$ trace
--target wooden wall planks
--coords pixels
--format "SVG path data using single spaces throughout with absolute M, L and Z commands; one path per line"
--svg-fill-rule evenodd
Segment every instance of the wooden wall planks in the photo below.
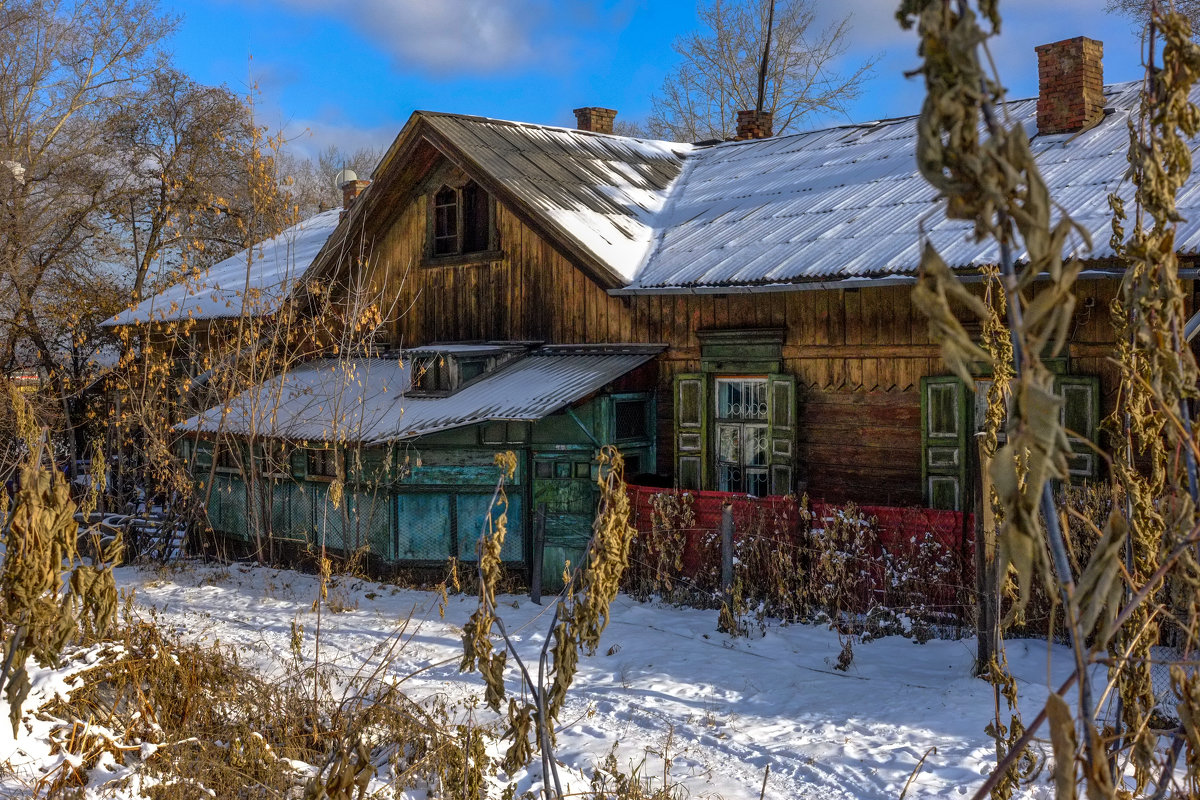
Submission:
M 833 501 L 853 499 L 890 504 L 920 503 L 920 377 L 947 373 L 923 317 L 911 306 L 909 285 L 853 289 L 750 293 L 612 296 L 573 265 L 569 259 L 499 205 L 496 216 L 502 258 L 486 264 L 423 267 L 426 198 L 416 196 L 377 237 L 377 269 L 385 265 L 388 290 L 406 312 L 391 320 L 393 340 L 408 346 L 433 342 L 489 339 L 540 340 L 555 343 L 655 342 L 671 345 L 659 360 L 659 473 L 672 472 L 671 389 L 674 374 L 699 370 L 699 330 L 730 328 L 784 327 L 784 370 L 796 376 L 801 387 L 800 454 L 811 496 Z M 1112 339 L 1108 308 L 1117 284 L 1111 280 L 1079 283 L 1079 309 L 1071 340 L 1072 372 L 1101 375 L 1108 413 L 1116 383 L 1115 368 L 1107 359 Z

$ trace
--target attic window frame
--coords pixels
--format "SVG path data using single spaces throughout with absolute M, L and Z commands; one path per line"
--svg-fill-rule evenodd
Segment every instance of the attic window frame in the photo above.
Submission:
M 425 262 L 425 266 L 443 266 L 468 263 L 478 263 L 499 260 L 503 255 L 498 246 L 495 205 L 493 196 L 474 180 L 459 182 L 442 182 L 429 194 Z M 468 193 L 478 192 L 478 201 L 484 205 L 482 217 L 485 230 L 479 230 L 479 215 L 473 227 L 470 223 L 466 210 Z M 453 202 L 450 202 L 449 193 L 453 193 Z M 452 214 L 450 220 L 443 217 Z

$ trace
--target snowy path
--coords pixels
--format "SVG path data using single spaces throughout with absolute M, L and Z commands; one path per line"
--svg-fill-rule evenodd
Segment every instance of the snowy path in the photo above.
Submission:
M 663 755 L 672 759 L 671 775 L 686 785 L 692 797 L 757 798 L 769 763 L 768 798 L 896 799 L 923 755 L 926 763 L 909 789 L 909 797 L 965 797 L 978 786 L 991 763 L 992 744 L 983 732 L 993 708 L 990 687 L 970 676 L 973 642 L 933 641 L 923 646 L 895 637 L 855 646 L 855 660 L 847 674 L 831 669 L 841 646 L 835 634 L 815 626 L 772 627 L 760 638 L 731 639 L 716 631 L 716 612 L 640 604 L 622 595 L 614 605 L 612 622 L 595 657 L 581 659 L 580 672 L 564 712 L 558 757 L 584 773 L 616 743 L 625 766 L 647 759 L 642 774 L 660 776 Z M 311 608 L 317 585 L 314 577 L 288 571 L 235 567 L 226 572 L 197 567 L 165 575 L 129 568 L 118 570 L 118 585 L 137 588 L 138 605 L 154 609 L 159 621 L 198 638 L 236 646 L 242 656 L 269 671 L 288 658 L 292 623 L 303 624 L 310 649 L 316 620 Z M 352 672 L 371 657 L 397 625 L 411 614 L 406 643 L 393 665 L 396 674 L 421 671 L 406 682 L 412 696 L 464 700 L 481 692 L 478 677 L 457 673 L 460 628 L 474 608 L 474 597 L 452 597 L 441 620 L 435 595 L 353 580 L 332 592 L 336 599 L 358 609 L 322 617 L 322 659 Z M 1026 714 L 1033 715 L 1045 699 L 1047 678 L 1059 683 L 1066 674 L 1068 660 L 1060 650 L 1049 665 L 1045 647 L 1036 642 L 1010 644 L 1010 659 L 1021 682 Z M 550 605 L 539 607 L 524 597 L 503 597 L 498 603 L 510 629 L 531 657 L 540 648 Z M 1028 799 L 1052 796 L 1043 780 L 1023 792 Z

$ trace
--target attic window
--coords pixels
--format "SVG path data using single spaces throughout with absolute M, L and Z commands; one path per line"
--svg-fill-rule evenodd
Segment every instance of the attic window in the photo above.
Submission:
M 444 185 L 434 194 L 432 205 L 431 255 L 435 258 L 486 252 L 492 249 L 492 218 L 490 196 L 472 180 L 459 187 Z
M 444 187 L 436 193 L 434 200 L 434 227 L 433 250 L 434 255 L 447 255 L 459 252 L 458 199 L 458 192 L 450 187 Z

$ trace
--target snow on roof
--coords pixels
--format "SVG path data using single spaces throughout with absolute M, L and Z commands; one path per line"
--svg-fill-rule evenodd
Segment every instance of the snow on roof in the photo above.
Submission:
M 252 315 L 272 313 L 300 279 L 336 227 L 341 213 L 339 209 L 316 215 L 285 230 L 276 236 L 207 268 L 196 277 L 173 285 L 106 321 L 103 326 L 110 326 L 190 319 L 207 319 L 240 316 L 244 306 Z
M 608 345 L 600 346 L 545 346 L 446 396 L 411 395 L 411 368 L 408 360 L 370 358 L 317 360 L 239 394 L 230 404 L 222 426 L 222 409 L 216 407 L 193 417 L 178 426 L 182 430 L 243 434 L 250 433 L 293 440 L 350 441 L 370 444 L 403 439 L 492 420 L 532 421 L 542 418 L 598 390 L 651 359 L 663 348 L 651 345 Z
M 993 243 L 974 241 L 969 223 L 944 218 L 944 202 L 916 169 L 916 116 L 710 146 L 682 145 L 481 118 L 420 112 L 444 136 L 567 236 L 606 263 L 626 285 L 617 292 L 712 291 L 734 287 L 782 288 L 856 281 L 908 280 L 918 271 L 922 227 L 952 267 L 970 269 L 998 260 Z M 1008 102 L 1004 110 L 1009 122 L 1024 125 L 1051 195 L 1092 237 L 1090 251 L 1078 237 L 1068 245 L 1090 260 L 1111 258 L 1107 195 L 1114 190 L 1130 201 L 1134 189 L 1127 179 L 1128 118 L 1138 110 L 1140 81 L 1106 86 L 1106 115 L 1093 129 L 1075 133 L 1039 135 L 1036 129 L 1036 98 Z M 1200 254 L 1200 179 L 1192 179 L 1179 195 L 1179 207 L 1185 218 L 1176 238 L 1183 254 Z
M 631 280 L 649 253 L 658 218 L 687 155 L 696 149 L 691 145 L 587 132 L 578 130 L 450 114 L 418 112 L 441 135 L 553 225 L 594 256 L 625 283 Z
M 952 267 L 971 270 L 998 259 L 993 243 L 973 241 L 970 224 L 944 218 L 944 203 L 915 168 L 916 116 L 755 140 L 695 146 L 453 114 L 417 112 L 419 118 L 557 233 L 593 256 L 623 287 L 617 293 L 796 288 L 853 282 L 909 280 L 918 270 L 922 228 Z M 1078 255 L 1093 259 L 1111 258 L 1107 194 L 1116 191 L 1129 202 L 1134 189 L 1126 178 L 1127 120 L 1138 108 L 1140 81 L 1106 86 L 1106 116 L 1091 130 L 1043 136 L 1036 133 L 1036 99 L 1014 100 L 1004 108 L 1008 119 L 1024 125 L 1051 195 L 1093 238 L 1090 252 L 1079 240 L 1068 242 Z M 148 320 L 237 316 L 246 272 L 246 252 L 211 267 L 199 280 L 173 287 L 106 322 L 107 326 Z M 257 303 L 269 311 L 304 272 L 338 222 L 337 210 L 312 218 L 258 247 L 251 289 Z M 1176 240 L 1181 254 L 1200 254 L 1200 179 L 1192 178 L 1178 196 L 1182 217 Z
M 744 142 L 724 143 L 692 153 L 658 222 L 656 248 L 628 288 L 632 291 L 676 288 L 749 286 L 875 278 L 915 274 L 918 268 L 922 226 L 951 267 L 972 268 L 998 260 L 993 244 L 973 241 L 969 223 L 947 220 L 938 194 L 918 173 L 915 162 L 916 116 Z M 1071 243 L 1083 257 L 1111 258 L 1107 194 L 1118 190 L 1129 201 L 1133 188 L 1127 180 L 1128 117 L 1137 111 L 1139 82 L 1106 86 L 1107 116 L 1094 128 L 1079 133 L 1037 135 L 1035 98 L 1008 103 L 1007 119 L 1024 124 L 1050 193 L 1093 237 L 1090 253 L 1077 241 Z M 1194 178 L 1180 194 L 1180 210 L 1190 221 L 1181 224 L 1178 239 L 1182 251 L 1193 254 L 1200 245 L 1200 181 Z

